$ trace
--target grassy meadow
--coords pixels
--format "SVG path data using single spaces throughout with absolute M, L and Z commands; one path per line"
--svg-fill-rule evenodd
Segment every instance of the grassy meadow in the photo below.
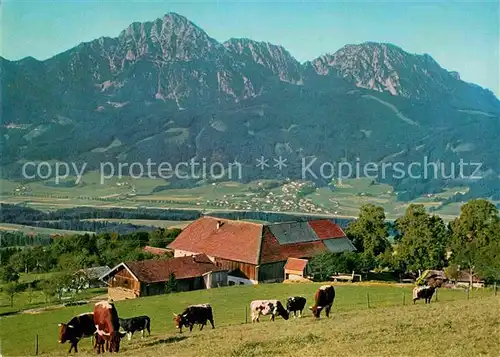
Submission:
M 380 356 L 396 355 L 405 356 L 437 356 L 445 347 L 457 353 L 447 352 L 449 356 L 469 356 L 472 347 L 478 345 L 487 355 L 493 355 L 495 341 L 490 340 L 500 327 L 500 296 L 493 297 L 492 290 L 473 290 L 468 299 L 463 290 L 440 289 L 438 293 L 438 301 L 426 306 L 419 300 L 414 307 L 411 303 L 411 285 L 372 283 L 335 284 L 337 294 L 331 319 L 315 321 L 308 310 L 302 320 L 283 321 L 280 317 L 274 324 L 261 317 L 261 324 L 252 325 L 248 307 L 251 300 L 277 298 L 283 301 L 290 295 L 301 295 L 306 297 L 309 305 L 319 284 L 263 284 L 255 286 L 238 286 L 165 295 L 115 302 L 120 317 L 129 317 L 145 314 L 151 316 L 152 336 L 142 341 L 137 336 L 131 341 L 124 340 L 120 352 L 126 355 L 175 356 L 310 356 L 331 356 L 335 355 Z M 74 315 L 92 310 L 92 305 L 54 309 L 34 314 L 26 313 L 0 318 L 1 353 L 5 356 L 33 355 L 35 336 L 39 334 L 39 355 L 65 355 L 70 346 L 57 344 L 57 323 L 69 321 Z M 212 331 L 209 327 L 200 332 L 196 329 L 181 335 L 174 328 L 171 314 L 180 312 L 188 304 L 209 302 L 213 306 L 216 329 Z M 91 341 L 87 339 L 81 342 L 80 351 L 91 353 Z M 444 333 L 443 344 L 436 344 Z M 473 343 L 466 343 L 464 338 L 470 338 Z M 426 348 L 435 345 L 436 350 Z M 414 354 L 424 350 L 426 354 Z

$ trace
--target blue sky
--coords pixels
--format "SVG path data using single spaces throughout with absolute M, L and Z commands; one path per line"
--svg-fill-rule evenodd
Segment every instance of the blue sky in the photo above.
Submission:
M 12 60 L 30 56 L 40 59 L 45 59 L 85 41 L 104 36 L 115 37 L 133 21 L 151 21 L 168 12 L 176 12 L 185 16 L 203 29 L 212 37 L 220 41 L 233 37 L 245 37 L 283 45 L 300 61 L 310 60 L 324 53 L 333 53 L 344 45 L 369 41 L 391 42 L 412 53 L 428 53 L 446 69 L 458 71 L 463 79 L 488 88 L 500 96 L 499 27 L 500 17 L 498 1 L 469 2 L 459 1 L 422 1 L 418 2 L 400 1 L 358 1 L 344 2 L 327 0 L 321 1 L 187 1 L 102 1 L 76 0 L 72 1 L 22 0 L 4 0 L 2 5 L 1 24 L 1 55 Z

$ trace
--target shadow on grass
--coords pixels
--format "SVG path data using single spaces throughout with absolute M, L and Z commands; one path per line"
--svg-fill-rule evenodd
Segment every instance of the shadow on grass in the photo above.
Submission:
M 171 337 L 160 339 L 146 344 L 147 347 L 163 344 L 168 344 L 172 343 L 179 342 L 188 338 L 187 336 L 171 336 Z

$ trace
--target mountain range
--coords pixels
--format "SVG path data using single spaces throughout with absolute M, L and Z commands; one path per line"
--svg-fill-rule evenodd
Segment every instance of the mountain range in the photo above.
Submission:
M 459 178 L 394 178 L 390 170 L 377 180 L 392 184 L 404 198 L 412 198 L 424 193 L 436 192 L 446 185 L 466 185 L 470 187 L 469 195 L 500 199 L 500 169 L 498 137 L 500 130 L 500 101 L 491 91 L 461 80 L 458 73 L 444 69 L 428 54 L 411 54 L 392 44 L 368 42 L 345 46 L 332 54 L 326 54 L 301 64 L 283 46 L 234 37 L 221 44 L 184 17 L 173 12 L 151 22 L 133 23 L 115 38 L 103 37 L 77 46 L 44 61 L 28 57 L 14 62 L 0 57 L 2 128 L 2 176 L 19 179 L 23 162 L 45 160 L 88 163 L 87 169 L 98 168 L 100 162 L 169 162 L 173 164 L 192 159 L 242 163 L 246 169 L 243 180 L 283 177 L 301 178 L 301 159 L 318 158 L 311 169 L 317 173 L 321 162 L 356 161 L 382 163 L 390 161 L 406 163 L 428 161 L 445 163 L 448 176 L 452 164 L 460 161 L 481 163 L 481 180 L 470 180 Z M 261 156 L 271 159 L 280 156 L 287 157 L 287 166 L 282 170 L 261 170 L 254 165 Z M 330 181 L 321 177 L 314 180 L 321 185 Z

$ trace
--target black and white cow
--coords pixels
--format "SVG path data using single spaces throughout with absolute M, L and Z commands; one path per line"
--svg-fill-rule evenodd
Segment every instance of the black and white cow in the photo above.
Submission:
M 70 353 L 73 348 L 76 354 L 78 351 L 77 346 L 80 339 L 91 336 L 95 333 L 96 329 L 94 322 L 93 313 L 89 312 L 74 317 L 67 323 L 59 323 L 59 343 L 64 343 L 68 340 L 71 344 L 68 353 Z
M 294 317 L 295 319 L 297 315 L 297 311 L 299 313 L 299 317 L 302 317 L 302 312 L 305 307 L 306 303 L 306 298 L 299 296 L 295 296 L 293 297 L 289 297 L 287 300 L 287 310 L 290 315 L 293 311 Z
M 432 286 L 416 286 L 413 290 L 413 303 L 415 304 L 416 301 L 420 299 L 424 299 L 425 300 L 425 304 L 430 304 L 433 295 L 436 289 L 436 287 Z
M 146 331 L 148 332 L 148 336 L 150 336 L 150 318 L 144 315 L 125 319 L 123 318 L 119 318 L 120 327 L 127 333 L 128 339 L 130 341 L 134 333 L 138 331 L 141 332 L 141 338 L 144 338 L 145 332 Z
M 200 324 L 200 332 L 209 320 L 211 324 L 213 329 L 215 328 L 214 324 L 213 313 L 212 308 L 210 304 L 199 304 L 197 305 L 191 305 L 186 308 L 182 314 L 174 314 L 174 319 L 176 328 L 178 328 L 180 333 L 182 333 L 182 326 L 189 327 L 191 333 L 193 328 L 194 324 Z
M 250 305 L 252 319 L 252 323 L 256 322 L 260 322 L 259 320 L 260 314 L 265 316 L 270 314 L 271 316 L 270 320 L 274 321 L 276 316 L 282 316 L 287 321 L 289 317 L 289 313 L 283 306 L 279 300 L 253 300 Z

